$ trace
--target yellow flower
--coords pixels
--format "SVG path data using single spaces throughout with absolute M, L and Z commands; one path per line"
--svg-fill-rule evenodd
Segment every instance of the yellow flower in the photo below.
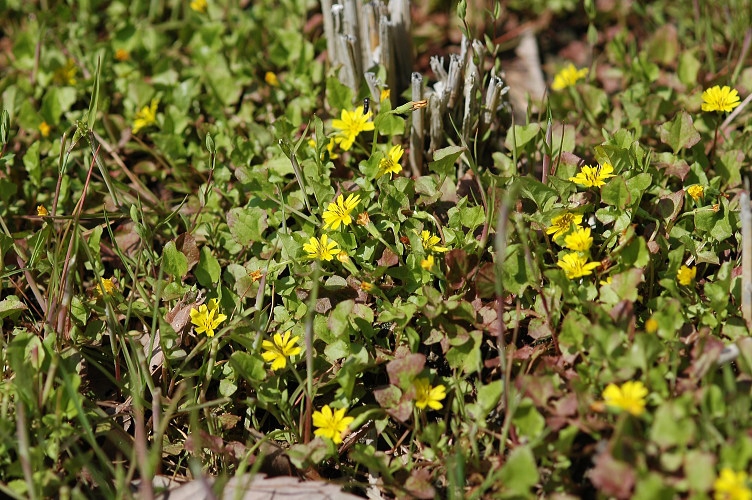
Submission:
M 328 241 L 328 237 L 325 233 L 318 240 L 315 236 L 310 238 L 309 243 L 305 243 L 303 246 L 304 251 L 308 253 L 307 257 L 311 259 L 316 259 L 328 261 L 331 261 L 340 250 L 336 242 L 332 241 Z
M 71 59 L 68 59 L 65 65 L 60 67 L 56 69 L 53 75 L 53 82 L 63 85 L 75 85 L 76 81 L 75 77 L 77 72 L 77 69 L 75 61 Z
M 704 194 L 704 187 L 701 185 L 691 185 L 693 186 L 689 186 L 686 190 L 689 195 L 694 199 L 692 200 L 698 201 Z
M 264 76 L 265 82 L 269 85 L 273 87 L 279 87 L 280 85 L 277 75 L 273 72 L 267 71 Z
M 421 260 L 420 265 L 424 270 L 430 271 L 434 265 L 435 264 L 435 260 L 433 255 L 428 255 L 427 258 Z
M 335 445 L 340 444 L 344 435 L 348 429 L 349 424 L 355 421 L 353 417 L 346 416 L 346 408 L 338 409 L 333 411 L 328 405 L 324 405 L 320 411 L 315 411 L 312 416 L 313 425 L 317 428 L 314 435 L 331 439 Z
M 344 151 L 348 151 L 351 147 L 360 132 L 374 130 L 374 126 L 373 122 L 368 121 L 372 115 L 370 111 L 364 114 L 363 106 L 358 106 L 353 113 L 347 110 L 342 110 L 340 119 L 333 119 L 332 126 L 338 130 L 335 140 Z
M 249 277 L 251 277 L 252 281 L 255 282 L 259 281 L 262 277 L 262 272 L 259 270 L 254 270 L 249 273 Z
M 43 121 L 38 127 L 39 130 L 43 138 L 44 137 L 48 137 L 50 133 L 51 128 L 49 124 L 48 125 L 46 121 Z
M 48 216 L 50 214 L 44 205 L 38 205 L 37 208 L 37 216 L 42 217 Z
M 401 158 L 403 155 L 404 151 L 401 145 L 395 145 L 390 150 L 387 155 L 380 160 L 378 172 L 376 176 L 378 178 L 388 173 L 391 180 L 393 174 L 398 174 L 402 171 L 402 167 L 400 163 Z
M 574 85 L 579 80 L 587 76 L 589 71 L 588 68 L 578 69 L 571 63 L 568 66 L 560 70 L 555 76 L 551 87 L 555 92 Z
M 441 241 L 439 237 L 431 234 L 428 230 L 423 230 L 421 233 L 421 238 L 423 247 L 426 252 L 447 252 L 449 248 L 437 245 Z
M 599 281 L 599 284 L 602 286 L 610 285 L 613 281 L 613 277 L 611 276 L 609 276 L 604 279 Z
M 374 285 L 372 283 L 364 281 L 360 283 L 360 289 L 366 292 L 370 292 L 374 289 Z
M 714 482 L 713 487 L 715 491 L 714 500 L 752 500 L 752 492 L 747 485 L 747 473 L 743 471 L 735 472 L 728 468 L 724 468 Z
M 211 299 L 208 304 L 203 304 L 197 309 L 192 309 L 190 313 L 192 324 L 196 326 L 195 333 L 206 333 L 208 337 L 213 337 L 217 328 L 227 317 L 227 316 L 218 312 L 218 303 L 216 299 Z
M 585 228 L 578 227 L 575 231 L 565 236 L 565 247 L 571 250 L 581 252 L 587 252 L 591 247 L 594 239 L 590 236 L 591 230 L 589 227 Z
M 564 270 L 567 278 L 570 279 L 574 279 L 592 274 L 592 271 L 599 266 L 599 262 L 587 262 L 587 258 L 576 253 L 570 253 L 563 256 L 562 259 L 557 262 L 557 265 Z
M 207 0 L 192 0 L 190 4 L 190 8 L 196 12 L 201 13 L 207 12 L 206 11 L 208 6 L 207 4 Z
M 102 279 L 101 284 L 98 282 L 96 283 L 95 292 L 98 296 L 108 295 L 112 295 L 117 287 L 117 279 L 113 277 L 108 279 Z
M 334 138 L 330 138 L 330 139 L 326 146 L 326 150 L 329 155 L 329 159 L 333 160 L 339 157 L 334 151 L 335 142 Z M 311 138 L 308 143 L 311 148 L 316 148 L 316 143 L 315 139 Z M 320 158 L 323 162 L 325 159 L 325 153 L 322 151 Z
M 419 378 L 414 381 L 414 387 L 416 392 L 415 401 L 415 406 L 419 409 L 425 409 L 428 405 L 431 409 L 438 410 L 444 406 L 439 402 L 446 398 L 446 389 L 444 385 L 438 385 L 433 388 L 427 378 Z
M 135 134 L 144 128 L 145 128 L 156 123 L 156 114 L 159 101 L 158 99 L 152 99 L 149 106 L 145 106 L 135 114 L 132 131 Z
M 658 321 L 653 318 L 649 318 L 645 323 L 645 331 L 650 334 L 656 333 L 658 329 L 659 326 Z
M 689 267 L 683 264 L 677 273 L 676 278 L 680 285 L 687 286 L 691 285 L 696 276 L 697 271 L 697 267 Z
M 727 112 L 731 111 L 739 105 L 740 98 L 736 89 L 732 89 L 727 86 L 721 87 L 717 85 L 704 91 L 702 95 L 703 104 L 702 105 L 702 111 L 711 112 L 715 111 L 720 112 Z
M 130 56 L 128 52 L 124 49 L 121 48 L 116 50 L 115 55 L 115 59 L 121 62 L 122 62 L 126 61 L 130 59 Z
M 330 229 L 334 230 L 338 229 L 341 224 L 345 226 L 352 224 L 351 212 L 353 211 L 360 201 L 360 196 L 356 194 L 350 194 L 346 199 L 340 194 L 334 202 L 331 202 L 323 214 L 324 225 L 324 229 Z
M 607 386 L 603 393 L 603 397 L 606 405 L 617 409 L 626 411 L 635 416 L 639 416 L 644 412 L 646 403 L 645 399 L 648 394 L 648 391 L 641 381 L 627 381 L 620 387 L 612 383 Z
M 390 99 L 390 90 L 389 88 L 385 88 L 380 90 L 380 102 L 385 100 Z
M 274 371 L 285 368 L 287 364 L 287 358 L 294 356 L 300 353 L 301 349 L 297 344 L 299 340 L 299 336 L 290 338 L 291 332 L 289 331 L 283 335 L 276 333 L 273 337 L 273 342 L 265 339 L 262 343 L 262 348 L 266 351 L 262 353 L 263 359 L 267 362 L 271 362 L 271 370 Z
M 567 234 L 571 229 L 571 224 L 577 225 L 581 224 L 583 216 L 579 214 L 570 213 L 569 211 L 554 217 L 551 219 L 551 226 L 546 231 L 547 234 L 553 234 L 552 238 L 555 239 L 562 235 Z
M 569 180 L 585 187 L 599 187 L 604 185 L 607 178 L 613 177 L 613 168 L 610 164 L 606 163 L 602 166 L 593 167 L 587 166 L 583 166 L 582 171 L 575 176 L 569 178 Z

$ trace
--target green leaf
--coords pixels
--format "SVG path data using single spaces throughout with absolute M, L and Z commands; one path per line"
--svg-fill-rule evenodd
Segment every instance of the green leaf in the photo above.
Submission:
M 653 179 L 651 174 L 643 172 L 626 180 L 626 184 L 631 198 L 631 206 L 637 206 L 643 194 L 652 183 Z
M 77 97 L 75 88 L 69 87 L 53 87 L 48 90 L 43 99 L 40 111 L 43 118 L 50 124 L 59 124 L 61 115 L 70 110 L 71 106 L 76 102 Z
M 220 394 L 224 397 L 229 397 L 233 395 L 237 391 L 238 387 L 232 380 L 225 378 L 221 378 L 219 385 L 219 390 Z
M 39 186 L 41 183 L 42 174 L 39 151 L 41 142 L 37 141 L 30 145 L 23 157 L 23 163 L 25 168 L 29 175 L 29 178 L 35 186 Z
M 96 119 L 98 102 L 100 90 L 100 84 L 101 68 L 102 56 L 100 51 L 100 54 L 97 58 L 97 68 L 95 74 L 93 89 L 88 114 L 88 124 L 89 130 L 93 130 Z
M 612 178 L 602 187 L 601 194 L 603 203 L 614 206 L 623 211 L 631 202 L 631 197 L 626 183 L 620 175 Z
M 691 418 L 687 415 L 686 398 L 682 400 L 665 401 L 660 405 L 656 411 L 652 427 L 650 433 L 650 439 L 660 447 L 664 449 L 675 446 L 686 446 L 694 441 L 696 427 Z
M 709 207 L 704 207 L 696 211 L 694 219 L 696 228 L 701 231 L 709 233 L 715 240 L 720 241 L 725 240 L 733 235 L 732 229 L 727 208 L 728 202 L 723 198 L 721 205 L 718 211 L 714 211 Z
M 240 351 L 235 351 L 230 357 L 229 361 L 237 374 L 252 383 L 265 380 L 267 374 L 263 359 L 258 355 L 252 355 L 246 352 Z
M 499 483 L 503 485 L 507 493 L 526 498 L 530 497 L 530 490 L 539 480 L 539 475 L 534 454 L 526 444 L 515 448 L 509 455 L 506 462 L 501 470 Z
M 484 224 L 485 220 L 485 214 L 482 206 L 474 206 L 472 207 L 463 207 L 458 210 L 454 207 L 449 210 L 449 226 L 456 229 L 467 228 L 470 233 L 478 227 Z
M 405 129 L 405 120 L 397 115 L 392 113 L 381 113 L 374 118 L 374 127 L 380 136 L 390 136 L 403 134 Z
M 644 281 L 643 271 L 642 266 L 637 266 L 625 272 L 614 275 L 611 283 L 604 285 L 600 288 L 600 297 L 601 301 L 607 304 L 615 304 L 623 300 L 628 300 L 633 302 L 638 299 L 638 285 Z M 649 253 L 645 256 L 641 251 L 647 251 L 647 247 L 637 244 L 637 255 L 630 255 L 630 260 L 635 261 L 639 260 L 641 262 L 646 257 L 649 259 Z M 635 252 L 631 248 L 629 252 Z
M 174 241 L 170 241 L 165 246 L 163 250 L 163 265 L 165 272 L 177 279 L 181 279 L 188 271 L 188 261 L 186 256 L 177 249 Z
M 677 73 L 680 81 L 686 86 L 693 87 L 697 84 L 699 71 L 702 66 L 701 62 L 696 58 L 692 52 L 688 50 L 684 50 L 679 57 Z
M 341 338 L 326 346 L 324 350 L 325 357 L 330 363 L 334 363 L 341 359 L 347 358 L 350 354 L 350 345 L 348 341 Z
M 514 414 L 513 422 L 517 429 L 518 435 L 523 436 L 528 440 L 535 440 L 539 438 L 543 432 L 546 426 L 545 419 L 537 410 L 533 402 L 530 398 L 526 398 L 521 401 Z
M 548 209 L 551 204 L 557 200 L 559 195 L 556 190 L 544 184 L 537 180 L 530 177 L 518 177 L 513 183 L 512 189 L 519 189 L 522 197 L 532 200 L 537 206 L 540 211 L 544 211 Z M 567 186 L 572 186 L 571 181 L 566 181 Z
M 27 309 L 27 307 L 16 295 L 11 295 L 0 301 L 0 319 L 7 317 L 19 312 Z
M 469 417 L 475 421 L 485 420 L 488 415 L 498 404 L 502 394 L 504 385 L 502 380 L 497 380 L 487 384 L 478 386 L 477 389 L 477 403 L 467 405 L 466 409 Z
M 268 227 L 266 211 L 259 207 L 248 207 L 244 208 L 234 208 L 229 211 L 227 215 L 227 223 L 230 229 L 230 232 L 237 243 L 243 246 L 247 246 L 254 242 L 261 240 L 264 232 Z M 289 165 L 289 160 L 285 162 Z
M 532 123 L 527 125 L 516 125 L 508 130 L 505 142 L 505 147 L 511 151 L 516 151 L 518 155 L 522 147 L 537 136 L 541 129 L 541 125 L 538 123 Z
M 334 337 L 342 337 L 349 331 L 350 325 L 349 320 L 356 302 L 352 300 L 346 300 L 339 303 L 331 313 L 329 317 L 328 327 Z
M 743 152 L 739 150 L 731 150 L 725 151 L 720 155 L 719 161 L 714 166 L 718 176 L 725 181 L 725 185 L 729 188 L 738 187 L 741 183 L 741 169 L 745 160 L 745 156 Z
M 650 253 L 643 237 L 635 237 L 629 244 L 625 246 L 621 253 L 621 261 L 625 266 L 641 268 L 647 265 L 650 259 Z M 636 279 L 636 277 L 632 277 L 631 279 Z
M 660 136 L 661 142 L 668 144 L 677 154 L 681 149 L 690 148 L 700 141 L 700 135 L 694 126 L 693 121 L 690 115 L 682 110 L 669 122 L 663 124 L 660 128 Z
M 451 177 L 456 172 L 455 163 L 457 160 L 465 150 L 465 148 L 458 146 L 451 146 L 435 151 L 433 158 L 435 160 L 429 163 L 429 170 L 437 173 L 441 177 Z
M 332 109 L 343 110 L 352 110 L 352 90 L 346 85 L 340 82 L 339 78 L 332 76 L 326 80 L 326 94 L 329 104 Z
M 219 281 L 221 270 L 218 260 L 214 256 L 210 248 L 205 246 L 201 248 L 199 262 L 194 273 L 199 283 L 206 288 L 211 288 Z
M 526 262 L 523 247 L 520 243 L 516 244 L 508 245 L 504 262 L 502 269 L 502 281 L 504 289 L 517 296 L 521 295 L 532 282 L 530 271 Z
M 589 110 L 593 117 L 595 117 L 607 111 L 609 106 L 609 98 L 605 91 L 599 88 L 586 84 L 582 84 L 579 88 L 583 101 L 584 107 Z
M 469 332 L 469 337 L 466 342 L 452 347 L 447 351 L 446 358 L 451 368 L 461 368 L 465 374 L 470 374 L 478 371 L 481 367 L 481 357 L 480 346 L 482 342 L 482 333 L 478 331 Z

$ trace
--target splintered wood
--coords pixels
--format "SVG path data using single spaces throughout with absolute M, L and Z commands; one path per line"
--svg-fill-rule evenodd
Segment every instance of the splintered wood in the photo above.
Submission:
M 471 41 L 463 36 L 459 54 L 451 54 L 447 62 L 444 57 L 431 57 L 430 65 L 436 79 L 432 86 L 426 87 L 426 78 L 413 70 L 413 50 L 410 33 L 410 12 L 408 0 L 391 0 L 386 4 L 380 0 L 365 3 L 358 0 L 321 0 L 329 60 L 333 68 L 339 68 L 340 81 L 351 88 L 356 96 L 364 79 L 369 90 L 371 102 L 379 104 L 384 89 L 390 89 L 391 101 L 396 102 L 407 89 L 410 100 L 417 102 L 426 100 L 428 106 L 412 110 L 409 132 L 409 159 L 411 174 L 417 176 L 424 174 L 424 163 L 431 160 L 435 151 L 447 145 L 447 136 L 459 144 L 468 146 L 490 133 L 499 133 L 499 109 L 509 109 L 502 98 L 509 90 L 495 68 L 484 74 L 484 60 L 488 54 L 485 44 L 478 40 Z

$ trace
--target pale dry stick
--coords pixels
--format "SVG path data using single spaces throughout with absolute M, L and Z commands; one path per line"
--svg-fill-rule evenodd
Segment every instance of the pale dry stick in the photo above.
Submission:
M 330 59 L 332 67 L 338 67 L 345 64 L 341 45 L 339 41 L 340 35 L 344 34 L 343 29 L 344 22 L 343 18 L 344 14 L 344 6 L 338 3 L 332 4 L 331 12 L 333 27 L 333 35 L 334 39 L 333 44 L 334 52 Z
M 135 427 L 134 444 L 137 466 L 141 475 L 141 480 L 139 484 L 139 498 L 146 500 L 154 500 L 154 492 L 152 482 L 153 475 L 149 469 L 148 464 L 147 437 L 144 415 L 142 405 L 139 403 L 134 405 L 135 421 Z
M 735 108 L 722 123 L 720 127 L 725 136 L 725 131 L 733 120 L 739 115 L 752 100 L 752 92 L 740 103 L 740 105 Z
M 482 61 L 484 61 L 488 52 L 484 43 L 476 39 L 471 41 L 472 50 L 476 59 L 480 62 L 480 66 L 478 67 L 479 75 L 478 81 L 481 82 L 484 78 L 483 66 Z M 469 53 L 468 57 L 472 57 Z
M 489 80 L 488 87 L 486 93 L 484 110 L 481 116 L 479 135 L 481 137 L 488 131 L 494 118 L 499 105 L 500 99 L 502 95 L 506 94 L 508 87 L 504 87 L 504 84 L 501 78 L 497 76 L 492 76 Z
M 321 0 L 321 9 L 323 20 L 325 37 L 327 45 L 327 52 L 330 63 L 334 66 L 337 61 L 335 38 L 334 24 L 332 8 L 332 0 Z
M 444 58 L 439 56 L 431 56 L 429 62 L 431 69 L 435 75 L 438 82 L 441 82 L 443 86 L 448 77 L 448 73 L 444 68 Z
M 18 445 L 17 453 L 28 489 L 29 497 L 33 500 L 37 498 L 37 492 L 35 487 L 36 483 L 34 480 L 30 460 L 30 452 L 28 432 L 25 409 L 23 402 L 20 399 L 16 401 L 16 421 Z
M 442 146 L 444 137 L 443 124 L 443 114 L 441 102 L 441 97 L 434 92 L 429 96 L 428 103 L 429 127 L 430 144 L 429 147 L 429 157 L 432 157 L 434 152 Z
M 398 89 L 397 81 L 396 68 L 394 53 L 394 46 L 392 32 L 393 26 L 386 15 L 382 15 L 379 21 L 379 27 L 380 49 L 379 54 L 380 58 L 380 62 L 386 70 L 387 80 L 387 85 L 392 89 Z
M 389 0 L 389 10 L 391 22 L 395 64 L 394 63 L 395 77 L 395 93 L 401 93 L 410 83 L 410 77 L 413 66 L 413 49 L 411 31 L 411 27 L 410 4 L 409 0 Z
M 466 73 L 464 84 L 464 112 L 462 124 L 462 135 L 464 142 L 469 143 L 475 129 L 474 124 L 476 123 L 477 111 L 477 100 L 475 97 L 479 88 L 478 81 L 478 73 L 477 68 L 471 60 Z
M 742 241 L 742 313 L 748 328 L 752 330 L 752 207 L 750 206 L 749 181 L 745 179 L 745 186 L 740 198 L 741 207 Z
M 752 46 L 752 28 L 748 28 L 745 34 L 742 46 L 737 63 L 734 70 L 732 74 L 731 81 L 735 82 L 744 67 L 747 57 Z
M 363 56 L 362 45 L 360 40 L 361 34 L 361 18 L 358 6 L 355 0 L 344 0 L 344 29 L 345 33 L 348 37 L 348 57 L 352 59 L 355 85 L 359 86 L 361 77 L 363 70 Z M 357 87 L 353 89 L 357 93 Z
M 510 382 L 506 376 L 507 368 L 506 347 L 505 343 L 506 327 L 503 316 L 504 312 L 504 307 L 503 296 L 504 292 L 502 279 L 503 267 L 507 246 L 507 227 L 509 218 L 511 197 L 508 190 L 502 201 L 499 211 L 495 231 L 494 246 L 496 251 L 495 266 L 495 274 L 496 302 L 497 316 L 499 327 L 499 331 L 497 339 L 497 349 L 499 354 L 500 370 L 502 375 L 503 391 L 500 403 L 504 405 L 505 411 L 509 408 L 509 396 Z
M 447 75 L 445 91 L 447 95 L 447 108 L 454 109 L 455 106 L 460 95 L 461 82 L 464 68 L 464 60 L 457 54 L 451 54 L 450 57 L 449 69 Z
M 353 91 L 353 94 L 357 94 L 359 83 L 359 75 L 354 56 L 354 41 L 353 36 L 342 34 L 338 36 L 339 47 L 342 59 L 342 64 L 339 76 L 341 81 Z
M 420 109 L 415 109 L 411 114 L 410 145 L 409 160 L 413 176 L 417 178 L 422 175 L 424 139 L 424 112 L 422 108 Z M 413 72 L 411 78 L 411 97 L 413 102 L 418 102 L 422 100 L 424 95 L 423 82 L 423 76 L 419 73 Z
M 383 11 L 383 4 L 380 0 L 366 3 L 358 3 L 360 24 L 360 36 L 362 55 L 362 62 L 364 70 L 370 68 L 378 63 L 378 53 L 380 45 L 378 23 Z
M 372 102 L 376 103 L 380 102 L 380 99 L 382 83 L 380 81 L 377 77 L 375 73 L 371 72 L 366 72 L 364 75 L 371 97 Z

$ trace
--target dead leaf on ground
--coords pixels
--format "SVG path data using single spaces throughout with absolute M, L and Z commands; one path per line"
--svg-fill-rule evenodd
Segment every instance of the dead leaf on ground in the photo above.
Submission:
M 242 476 L 235 476 L 226 483 L 218 497 L 223 498 L 232 498 L 242 500 L 268 500 L 284 498 L 286 500 L 353 500 L 361 498 L 342 491 L 338 485 L 321 481 L 300 481 L 297 477 L 283 476 L 269 478 L 262 474 L 253 475 L 247 474 Z M 168 489 L 154 496 L 158 500 L 200 500 L 217 498 L 211 488 L 216 481 L 215 477 L 204 477 L 184 483 L 179 482 L 164 476 L 158 476 L 154 478 L 155 486 Z

